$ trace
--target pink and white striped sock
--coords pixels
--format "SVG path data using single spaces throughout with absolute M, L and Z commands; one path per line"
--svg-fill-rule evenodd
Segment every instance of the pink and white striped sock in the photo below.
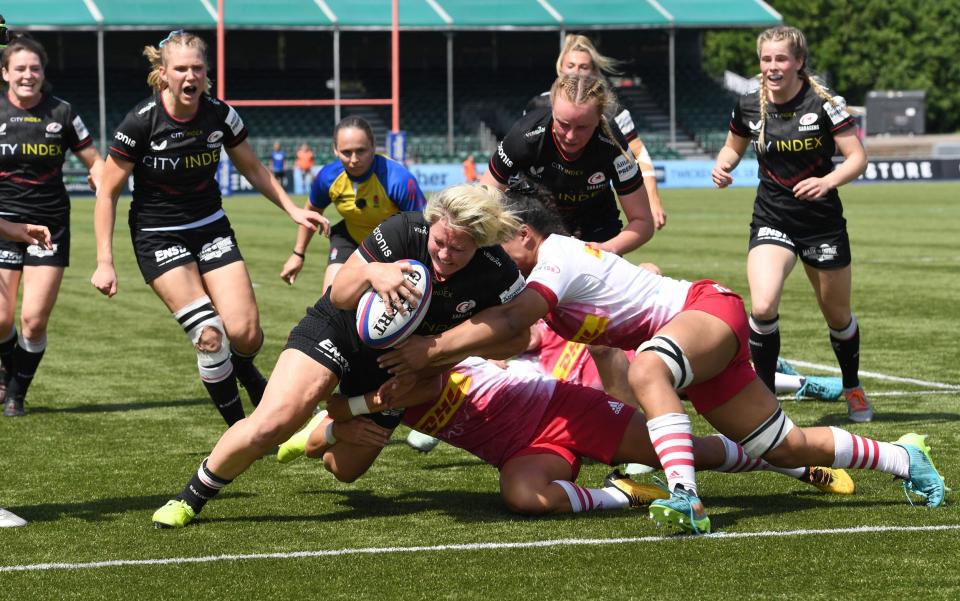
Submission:
M 685 414 L 670 413 L 647 420 L 647 426 L 651 441 L 667 478 L 669 490 L 673 491 L 678 484 L 694 494 L 697 492 L 694 463 L 692 427 L 689 417 Z
M 859 436 L 835 427 L 830 427 L 833 435 L 835 447 L 835 458 L 832 467 L 863 469 L 868 469 L 888 473 L 901 478 L 909 478 L 909 455 L 905 449 L 892 443 L 882 442 Z
M 556 480 L 552 483 L 559 485 L 568 496 L 573 513 L 606 509 L 619 509 L 629 507 L 629 500 L 625 494 L 613 487 L 609 487 L 602 489 L 588 489 L 569 481 Z

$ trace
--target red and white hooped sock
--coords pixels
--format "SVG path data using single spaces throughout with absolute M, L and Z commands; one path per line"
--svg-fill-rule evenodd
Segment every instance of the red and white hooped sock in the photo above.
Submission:
M 669 491 L 673 491 L 678 483 L 693 494 L 697 494 L 694 463 L 692 428 L 690 420 L 686 414 L 670 413 L 647 420 L 647 426 L 651 441 L 667 478 Z
M 909 478 L 909 455 L 905 449 L 897 445 L 856 435 L 836 427 L 830 427 L 833 434 L 835 449 L 835 458 L 832 467 L 866 469 L 884 472 L 902 478 Z

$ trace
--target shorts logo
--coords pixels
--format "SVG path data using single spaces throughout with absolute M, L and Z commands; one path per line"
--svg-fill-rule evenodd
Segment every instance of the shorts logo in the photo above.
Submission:
M 0 264 L 10 264 L 17 265 L 22 264 L 23 260 L 23 254 L 19 252 L 11 250 L 0 250 Z
M 835 261 L 838 257 L 839 253 L 836 245 L 821 244 L 819 247 L 810 247 L 803 249 L 802 256 L 806 258 L 812 258 L 819 262 L 826 262 Z
M 609 408 L 614 414 L 619 415 L 624 407 L 624 403 L 615 401 L 608 401 Z
M 319 353 L 340 366 L 343 372 L 349 371 L 349 363 L 336 346 L 330 339 L 325 339 L 318 343 L 315 348 Z
M 46 132 L 51 133 L 57 133 L 61 131 L 63 126 L 57 122 L 51 122 L 46 127 Z
M 180 245 L 175 245 L 165 249 L 155 251 L 155 259 L 158 267 L 159 266 L 165 265 L 181 257 L 190 255 L 190 252 L 184 247 Z
M 211 242 L 203 245 L 199 254 L 199 261 L 210 261 L 220 258 L 237 248 L 231 236 L 226 237 L 217 237 Z
M 771 227 L 764 226 L 759 228 L 755 239 L 759 241 L 775 241 L 784 243 L 792 247 L 795 245 L 791 239 L 784 233 Z
M 592 185 L 601 183 L 605 180 L 605 176 L 603 172 L 596 172 L 588 178 L 587 182 Z
M 57 255 L 58 246 L 57 244 L 53 244 L 51 249 L 43 248 L 37 245 L 29 245 L 26 250 L 28 255 L 32 257 L 41 258 L 51 257 Z
M 455 311 L 460 314 L 464 314 L 477 307 L 477 302 L 473 300 L 468 300 L 460 303 L 455 307 Z

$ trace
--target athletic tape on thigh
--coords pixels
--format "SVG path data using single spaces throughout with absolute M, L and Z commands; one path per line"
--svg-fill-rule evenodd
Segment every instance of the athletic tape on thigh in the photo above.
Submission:
M 211 352 L 195 349 L 198 357 L 198 367 L 201 379 L 207 382 L 219 382 L 231 375 L 233 368 L 230 358 L 230 345 L 221 318 L 216 311 L 208 297 L 204 296 L 190 303 L 176 312 L 174 316 L 195 346 L 200 339 L 203 329 L 209 327 L 219 332 L 221 339 L 218 350 Z
M 779 406 L 776 411 L 760 426 L 739 443 L 750 458 L 756 459 L 761 457 L 781 444 L 794 427 L 793 423 Z
M 658 335 L 638 346 L 637 352 L 653 351 L 666 365 L 672 374 L 675 388 L 679 390 L 689 385 L 693 380 L 694 376 L 692 368 L 681 347 L 670 337 L 663 335 Z

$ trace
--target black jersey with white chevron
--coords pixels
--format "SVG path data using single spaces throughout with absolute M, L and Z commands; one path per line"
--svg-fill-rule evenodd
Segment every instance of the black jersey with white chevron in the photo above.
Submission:
M 834 168 L 832 158 L 836 152 L 835 135 L 854 127 L 854 119 L 845 111 L 846 103 L 841 96 L 833 96 L 834 104 L 819 96 L 806 81 L 800 91 L 794 98 L 783 104 L 767 103 L 768 118 L 764 129 L 764 147 L 760 149 L 758 141 L 761 125 L 758 91 L 742 95 L 734 109 L 728 129 L 736 135 L 750 140 L 758 154 L 760 178 L 753 216 L 767 223 L 778 223 L 804 230 L 822 230 L 826 227 L 842 224 L 842 208 L 837 190 L 831 190 L 825 198 L 812 201 L 798 200 L 793 193 L 793 187 L 806 178 L 827 176 Z
M 79 151 L 93 143 L 91 137 L 81 118 L 75 113 L 69 102 L 47 94 L 34 108 L 22 109 L 15 107 L 4 92 L 0 97 L 0 216 L 17 221 L 39 223 L 51 226 L 65 226 L 69 224 L 69 198 L 63 182 L 63 168 L 66 150 Z
M 207 94 L 202 95 L 196 115 L 191 120 L 181 121 L 168 114 L 159 93 L 138 103 L 126 116 L 115 133 L 109 152 L 114 159 L 135 164 L 133 172 L 134 186 L 130 222 L 134 227 L 168 227 L 188 224 L 210 216 L 222 208 L 220 189 L 215 179 L 223 148 L 235 147 L 246 139 L 247 131 L 238 113 L 227 104 Z

